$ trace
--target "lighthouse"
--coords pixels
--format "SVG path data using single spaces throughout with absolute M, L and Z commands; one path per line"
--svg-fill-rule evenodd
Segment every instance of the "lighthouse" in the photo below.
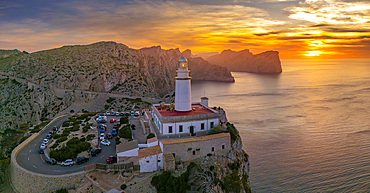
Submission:
M 181 112 L 187 111 L 191 111 L 191 78 L 189 75 L 188 63 L 187 59 L 183 56 L 179 59 L 178 65 L 177 76 L 175 82 L 175 111 L 183 111 Z

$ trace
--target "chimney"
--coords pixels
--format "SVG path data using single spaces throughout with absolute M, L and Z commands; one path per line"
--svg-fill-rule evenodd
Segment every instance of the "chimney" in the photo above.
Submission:
M 208 98 L 206 97 L 201 97 L 201 104 L 202 104 L 207 107 L 208 107 Z

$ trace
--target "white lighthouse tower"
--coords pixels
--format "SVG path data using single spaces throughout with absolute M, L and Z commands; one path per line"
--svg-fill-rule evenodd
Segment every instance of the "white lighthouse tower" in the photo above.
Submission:
M 179 59 L 178 65 L 177 76 L 175 82 L 175 111 L 191 111 L 191 77 L 189 76 L 188 63 L 187 59 L 183 56 Z

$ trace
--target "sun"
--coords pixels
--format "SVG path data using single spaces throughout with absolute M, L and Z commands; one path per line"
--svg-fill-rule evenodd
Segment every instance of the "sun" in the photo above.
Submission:
M 305 54 L 302 55 L 309 56 L 318 56 L 322 54 L 322 52 L 320 51 L 306 51 Z

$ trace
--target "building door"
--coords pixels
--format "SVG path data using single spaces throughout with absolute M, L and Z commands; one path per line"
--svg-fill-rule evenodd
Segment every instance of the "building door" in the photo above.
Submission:
M 190 133 L 193 134 L 194 134 L 194 126 L 190 126 Z

